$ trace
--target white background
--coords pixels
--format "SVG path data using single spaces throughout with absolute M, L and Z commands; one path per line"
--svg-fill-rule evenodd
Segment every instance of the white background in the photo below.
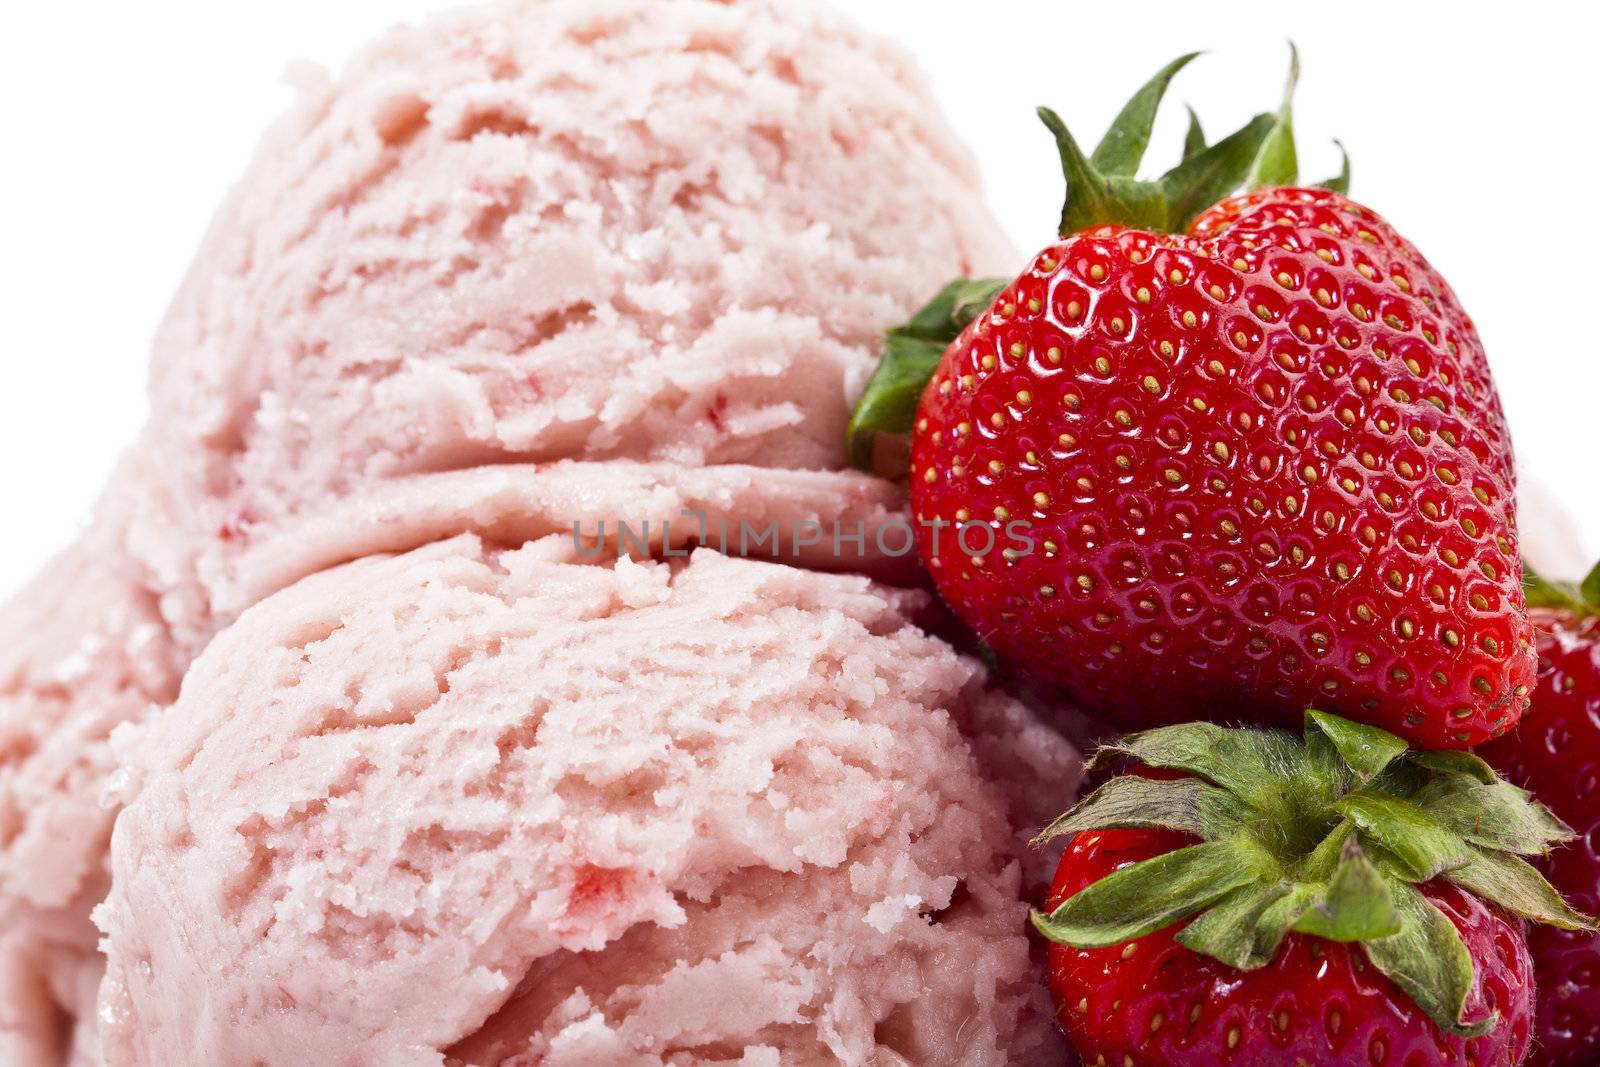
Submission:
M 1585 546 L 1566 544 L 1549 521 L 1524 508 L 1524 541 L 1572 569 L 1600 546 L 1600 481 L 1595 475 L 1600 404 L 1600 291 L 1593 26 L 1577 25 L 1588 5 L 1555 1 L 1504 6 L 1349 2 L 1338 4 L 1142 2 L 846 0 L 845 6 L 873 27 L 898 36 L 920 57 L 953 121 L 980 154 L 996 212 L 1025 251 L 1050 238 L 1061 189 L 1052 146 L 1031 110 L 1051 102 L 1084 141 L 1093 141 L 1127 94 L 1170 57 L 1199 47 L 1212 51 L 1181 74 L 1150 158 L 1163 164 L 1176 158 L 1183 100 L 1195 103 L 1215 135 L 1276 104 L 1290 36 L 1300 44 L 1305 68 L 1296 114 L 1306 179 L 1325 178 L 1337 165 L 1329 137 L 1343 138 L 1355 160 L 1354 194 L 1392 220 L 1447 275 L 1480 325 L 1507 405 L 1522 466 L 1576 517 Z M 0 594 L 19 583 L 81 523 L 116 454 L 142 421 L 146 344 L 221 192 L 243 168 L 259 131 L 290 99 L 280 75 L 294 58 L 333 66 L 380 27 L 436 9 L 437 0 L 148 0 L 142 3 L 14 4 L 0 18 L 0 283 L 6 350 L 0 369 L 0 500 L 4 500 Z

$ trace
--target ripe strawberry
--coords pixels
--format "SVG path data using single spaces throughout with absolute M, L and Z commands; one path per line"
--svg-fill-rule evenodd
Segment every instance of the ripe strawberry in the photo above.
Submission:
M 1047 970 L 1060 1021 L 1085 1063 L 1146 1067 L 1327 1064 L 1512 1065 L 1524 1062 L 1534 1010 L 1533 969 L 1519 916 L 1576 929 L 1591 929 L 1518 854 L 1539 854 L 1571 834 L 1558 821 L 1468 753 L 1408 752 L 1398 736 L 1329 715 L 1310 712 L 1304 742 L 1286 733 L 1189 724 L 1132 735 L 1105 755 L 1134 757 L 1145 766 L 1111 780 L 1042 835 L 1070 835 L 1046 912 L 1034 914 L 1035 925 L 1051 942 Z
M 1481 750 L 1484 757 L 1512 780 L 1524 786 L 1576 829 L 1579 839 L 1539 862 L 1544 873 L 1579 909 L 1600 914 L 1600 569 L 1598 565 L 1579 589 L 1567 589 L 1540 582 L 1530 582 L 1530 599 L 1540 604 L 1531 614 L 1538 631 L 1539 673 L 1529 713 L 1515 731 Z M 1600 934 L 1536 928 L 1529 937 L 1541 995 L 1533 1038 L 1540 1062 L 1547 1067 L 1591 1067 L 1600 1062 Z
M 1050 111 L 1070 189 L 1059 241 L 1044 250 L 985 307 L 992 285 L 957 284 L 891 339 L 888 353 L 855 418 L 858 449 L 870 429 L 899 427 L 918 392 L 910 485 L 922 557 L 947 601 L 996 651 L 1067 687 L 1087 709 L 1126 729 L 1200 715 L 1284 724 L 1312 705 L 1385 727 L 1428 747 L 1467 747 L 1509 730 L 1524 709 L 1535 666 L 1516 543 L 1513 467 L 1505 422 L 1476 330 L 1444 280 L 1386 221 L 1333 189 L 1296 188 L 1288 106 L 1189 158 L 1156 183 L 1132 179 L 1170 67 L 1133 99 L 1091 161 Z M 1258 190 L 1214 204 L 1250 170 Z
M 1424 885 L 1422 895 L 1451 919 L 1472 960 L 1475 977 L 1463 1017 L 1476 1022 L 1496 1011 L 1513 1022 L 1471 1042 L 1444 1033 L 1355 947 L 1290 933 L 1269 969 L 1242 972 L 1188 949 L 1176 940 L 1177 925 L 1120 946 L 1080 949 L 1054 944 L 1049 951 L 1049 982 L 1065 1030 L 1088 1063 L 1160 1065 L 1400 1063 L 1412 1067 L 1428 1064 L 1517 1064 L 1525 1055 L 1534 1002 L 1533 967 L 1519 921 L 1444 882 Z M 1051 894 L 1054 905 L 1116 870 L 1194 844 L 1195 838 L 1162 830 L 1113 830 L 1080 835 L 1068 849 Z

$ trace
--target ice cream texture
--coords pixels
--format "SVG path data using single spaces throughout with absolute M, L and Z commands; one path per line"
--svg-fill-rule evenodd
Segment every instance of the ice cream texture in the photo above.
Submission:
M 96 991 L 101 963 L 88 911 L 108 888 L 106 857 L 113 815 L 99 800 L 118 765 L 109 739 L 119 725 L 139 721 L 176 697 L 184 663 L 170 640 L 153 595 L 123 550 L 123 535 L 142 472 L 126 463 L 98 510 L 96 523 L 0 611 L 0 1064 L 47 1067 L 93 1045 Z
M 223 206 L 154 344 L 151 442 L 183 508 L 161 567 L 180 629 L 197 640 L 284 581 L 374 549 L 364 513 L 384 515 L 385 551 L 416 547 L 438 532 L 408 519 L 434 493 L 455 491 L 455 519 L 494 524 L 496 485 L 537 500 L 550 464 L 602 482 L 612 460 L 645 463 L 662 485 L 689 478 L 736 496 L 747 485 L 804 478 L 819 492 L 798 515 L 853 515 L 877 487 L 843 467 L 848 406 L 872 371 L 880 333 L 953 275 L 1011 265 L 1014 256 L 982 202 L 974 163 L 939 116 L 907 55 L 811 1 L 537 0 L 467 12 L 383 37 L 335 81 L 307 76 L 299 105 L 269 133 L 255 163 Z M 622 516 L 663 519 L 641 498 Z
M 1048 1037 L 1028 949 L 1008 791 L 1018 813 L 1072 768 L 1022 709 L 982 689 L 971 663 L 908 623 L 907 599 L 868 582 L 699 551 L 687 563 L 582 564 L 561 537 L 501 551 L 468 536 L 396 557 L 367 559 L 311 578 L 247 611 L 190 669 L 181 699 L 143 733 L 130 760 L 132 800 L 116 824 L 111 897 L 99 915 L 110 952 L 107 1050 L 114 1063 L 243 1062 L 484 1063 L 527 1052 L 539 1063 L 999 1063 Z M 985 782 L 983 754 L 1041 753 L 1032 775 Z
M 818 546 L 758 564 L 708 553 L 650 563 L 574 557 L 572 524 L 651 520 L 653 554 L 692 547 L 695 511 L 711 522 L 881 524 L 902 512 L 898 487 L 844 468 L 842 430 L 885 330 L 952 275 L 1005 271 L 1013 258 L 983 205 L 975 170 L 905 54 L 812 0 L 523 0 L 464 11 L 386 34 L 335 77 L 301 72 L 298 99 L 222 206 L 154 342 L 150 418 L 85 536 L 0 613 L 0 1063 L 23 1065 L 406 1063 L 1004 1063 L 1056 1056 L 1022 935 L 1029 831 L 1062 807 L 1076 782 L 1076 755 L 1041 717 L 920 626 L 927 603 L 882 554 L 840 558 Z

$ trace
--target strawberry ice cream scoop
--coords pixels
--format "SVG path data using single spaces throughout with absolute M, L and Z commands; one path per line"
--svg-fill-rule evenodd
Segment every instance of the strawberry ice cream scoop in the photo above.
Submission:
M 188 559 L 170 566 L 173 585 L 198 590 L 195 643 L 263 593 L 264 572 L 297 576 L 368 551 L 379 527 L 389 549 L 417 547 L 436 536 L 407 520 L 417 500 L 440 491 L 439 476 L 493 467 L 536 500 L 540 465 L 557 461 L 661 464 L 651 483 L 689 474 L 742 485 L 795 472 L 833 472 L 829 519 L 863 493 L 864 476 L 840 473 L 847 412 L 873 366 L 880 337 L 950 275 L 1012 267 L 1012 254 L 984 205 L 973 160 L 950 132 L 908 55 L 813 1 L 526 0 L 491 5 L 386 34 L 334 79 L 305 75 L 299 105 L 268 133 L 253 164 L 223 206 L 154 344 L 152 431 L 178 501 Z M 489 530 L 475 500 L 457 507 L 456 530 Z M 301 535 L 335 525 L 346 543 L 333 549 Z M 616 506 L 622 518 L 662 518 L 637 499 Z M 456 496 L 482 485 L 468 476 Z
M 377 553 L 402 552 L 468 531 L 507 545 L 606 523 L 650 521 L 646 552 L 684 546 L 697 526 L 681 513 L 792 532 L 803 520 L 871 530 L 904 507 L 897 486 L 842 467 L 841 431 L 886 327 L 903 319 L 929 289 L 954 273 L 999 271 L 1012 258 L 983 204 L 973 163 L 949 131 L 908 57 L 812 1 L 509 0 L 387 34 L 336 77 L 300 74 L 300 96 L 223 205 L 155 341 L 150 422 L 96 527 L 22 598 L 0 610 L 0 1063 L 44 1067 L 97 1062 L 93 995 L 101 963 L 88 910 L 108 888 L 106 845 L 117 809 L 112 731 L 171 701 L 190 662 L 216 633 L 261 599 L 329 567 Z M 1016 727 L 967 738 L 997 779 L 1034 773 L 1048 745 L 1012 743 L 1038 727 L 1009 701 L 962 698 L 972 715 L 989 708 Z M 170 1021 L 145 1002 L 155 1063 L 190 1062 L 184 1032 L 211 996 L 192 982 Z M 878 562 L 791 548 L 792 563 L 878 572 Z M 122 902 L 151 914 L 151 899 L 130 888 Z M 234 640 L 239 666 L 257 660 L 249 640 Z M 142 1047 L 122 1028 L 121 1057 Z M 1040 792 L 1052 815 L 1060 790 Z
M 1059 1054 L 1029 959 L 1018 854 L 1040 797 L 1065 795 L 1076 773 L 1073 753 L 1014 703 L 984 690 L 977 666 L 907 622 L 921 598 L 849 579 L 702 552 L 672 563 L 579 563 L 561 537 L 506 551 L 465 536 L 399 556 L 370 558 L 305 580 L 256 606 L 219 637 L 188 673 L 180 700 L 128 743 L 130 801 L 115 827 L 112 894 L 98 913 L 110 962 L 101 1007 L 109 1065 L 309 1062 L 371 1065 L 789 1063 L 1001 1065 Z
M 0 610 L 0 1062 L 11 1067 L 57 1067 L 71 1051 L 87 1064 L 93 1047 L 94 1001 L 101 966 L 88 913 L 108 884 L 107 854 L 114 812 L 100 805 L 100 795 L 118 763 L 109 738 L 120 724 L 141 719 L 177 694 L 181 668 L 152 596 L 123 552 L 127 504 L 140 485 L 139 463 L 133 457 L 120 468 L 92 526 Z

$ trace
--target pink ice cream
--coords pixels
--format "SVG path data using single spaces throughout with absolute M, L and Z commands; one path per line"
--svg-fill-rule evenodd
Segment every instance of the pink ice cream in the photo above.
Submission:
M 982 203 L 975 172 L 904 55 L 808 0 L 525 0 L 390 32 L 334 80 L 312 75 L 218 216 L 156 340 L 150 422 L 86 537 L 0 615 L 0 1062 L 31 1067 L 254 1062 L 401 1063 L 494 1062 L 504 1048 L 540 1049 L 550 1063 L 796 1062 L 1022 1062 L 1050 1044 L 1021 935 L 1023 885 L 1043 862 L 1018 842 L 1069 799 L 1075 764 L 1064 742 L 913 621 L 920 599 L 877 583 L 703 554 L 667 565 L 563 562 L 574 524 L 648 520 L 654 553 L 698 541 L 696 522 L 879 527 L 904 505 L 898 486 L 843 469 L 842 429 L 885 330 L 955 274 L 1004 272 L 1012 259 Z M 787 563 L 898 578 L 868 537 L 865 559 L 789 545 Z M 89 912 L 110 887 L 102 918 L 110 975 Z M 697 997 L 726 993 L 737 1010 L 706 1012 Z M 302 644 L 307 687 L 286 685 Z
M 176 696 L 183 665 L 169 641 L 153 597 L 123 553 L 121 536 L 137 472 L 132 463 L 122 467 L 93 527 L 0 611 L 0 1062 L 12 1067 L 55 1064 L 87 1039 L 94 1022 L 93 1002 L 101 967 L 88 911 L 107 889 L 106 855 L 113 813 L 100 805 L 100 795 L 118 765 L 108 740 L 116 726 L 142 718 Z
M 155 343 L 151 441 L 181 508 L 180 532 L 157 530 L 151 557 L 181 635 L 195 645 L 244 607 L 296 577 L 371 551 L 411 548 L 439 535 L 427 505 L 441 493 L 452 495 L 450 526 L 504 534 L 506 496 L 537 509 L 551 477 L 595 485 L 613 516 L 674 518 L 678 495 L 749 497 L 770 487 L 775 501 L 806 487 L 793 516 L 873 520 L 898 501 L 880 482 L 842 471 L 846 413 L 874 364 L 880 334 L 954 275 L 1005 270 L 1014 258 L 982 203 L 974 163 L 945 126 L 907 55 L 814 3 L 783 0 L 532 0 L 467 12 L 383 37 L 334 81 L 306 76 L 300 105 L 269 133 L 252 167 L 223 207 Z M 627 492 L 635 481 L 666 487 L 660 500 Z
M 1014 818 L 1026 821 L 1075 774 L 1071 750 L 1017 705 L 983 690 L 978 668 L 908 622 L 920 598 L 851 579 L 701 552 L 677 563 L 580 564 L 562 537 L 504 551 L 467 536 L 392 558 L 371 558 L 308 579 L 249 610 L 190 669 L 179 701 L 132 742 L 129 802 L 115 828 L 112 895 L 99 913 L 111 960 L 103 1001 L 110 1065 L 337 1063 L 389 1067 L 526 1062 L 544 1065 L 733 1063 L 958 1064 L 1061 1062 L 1027 944 Z

